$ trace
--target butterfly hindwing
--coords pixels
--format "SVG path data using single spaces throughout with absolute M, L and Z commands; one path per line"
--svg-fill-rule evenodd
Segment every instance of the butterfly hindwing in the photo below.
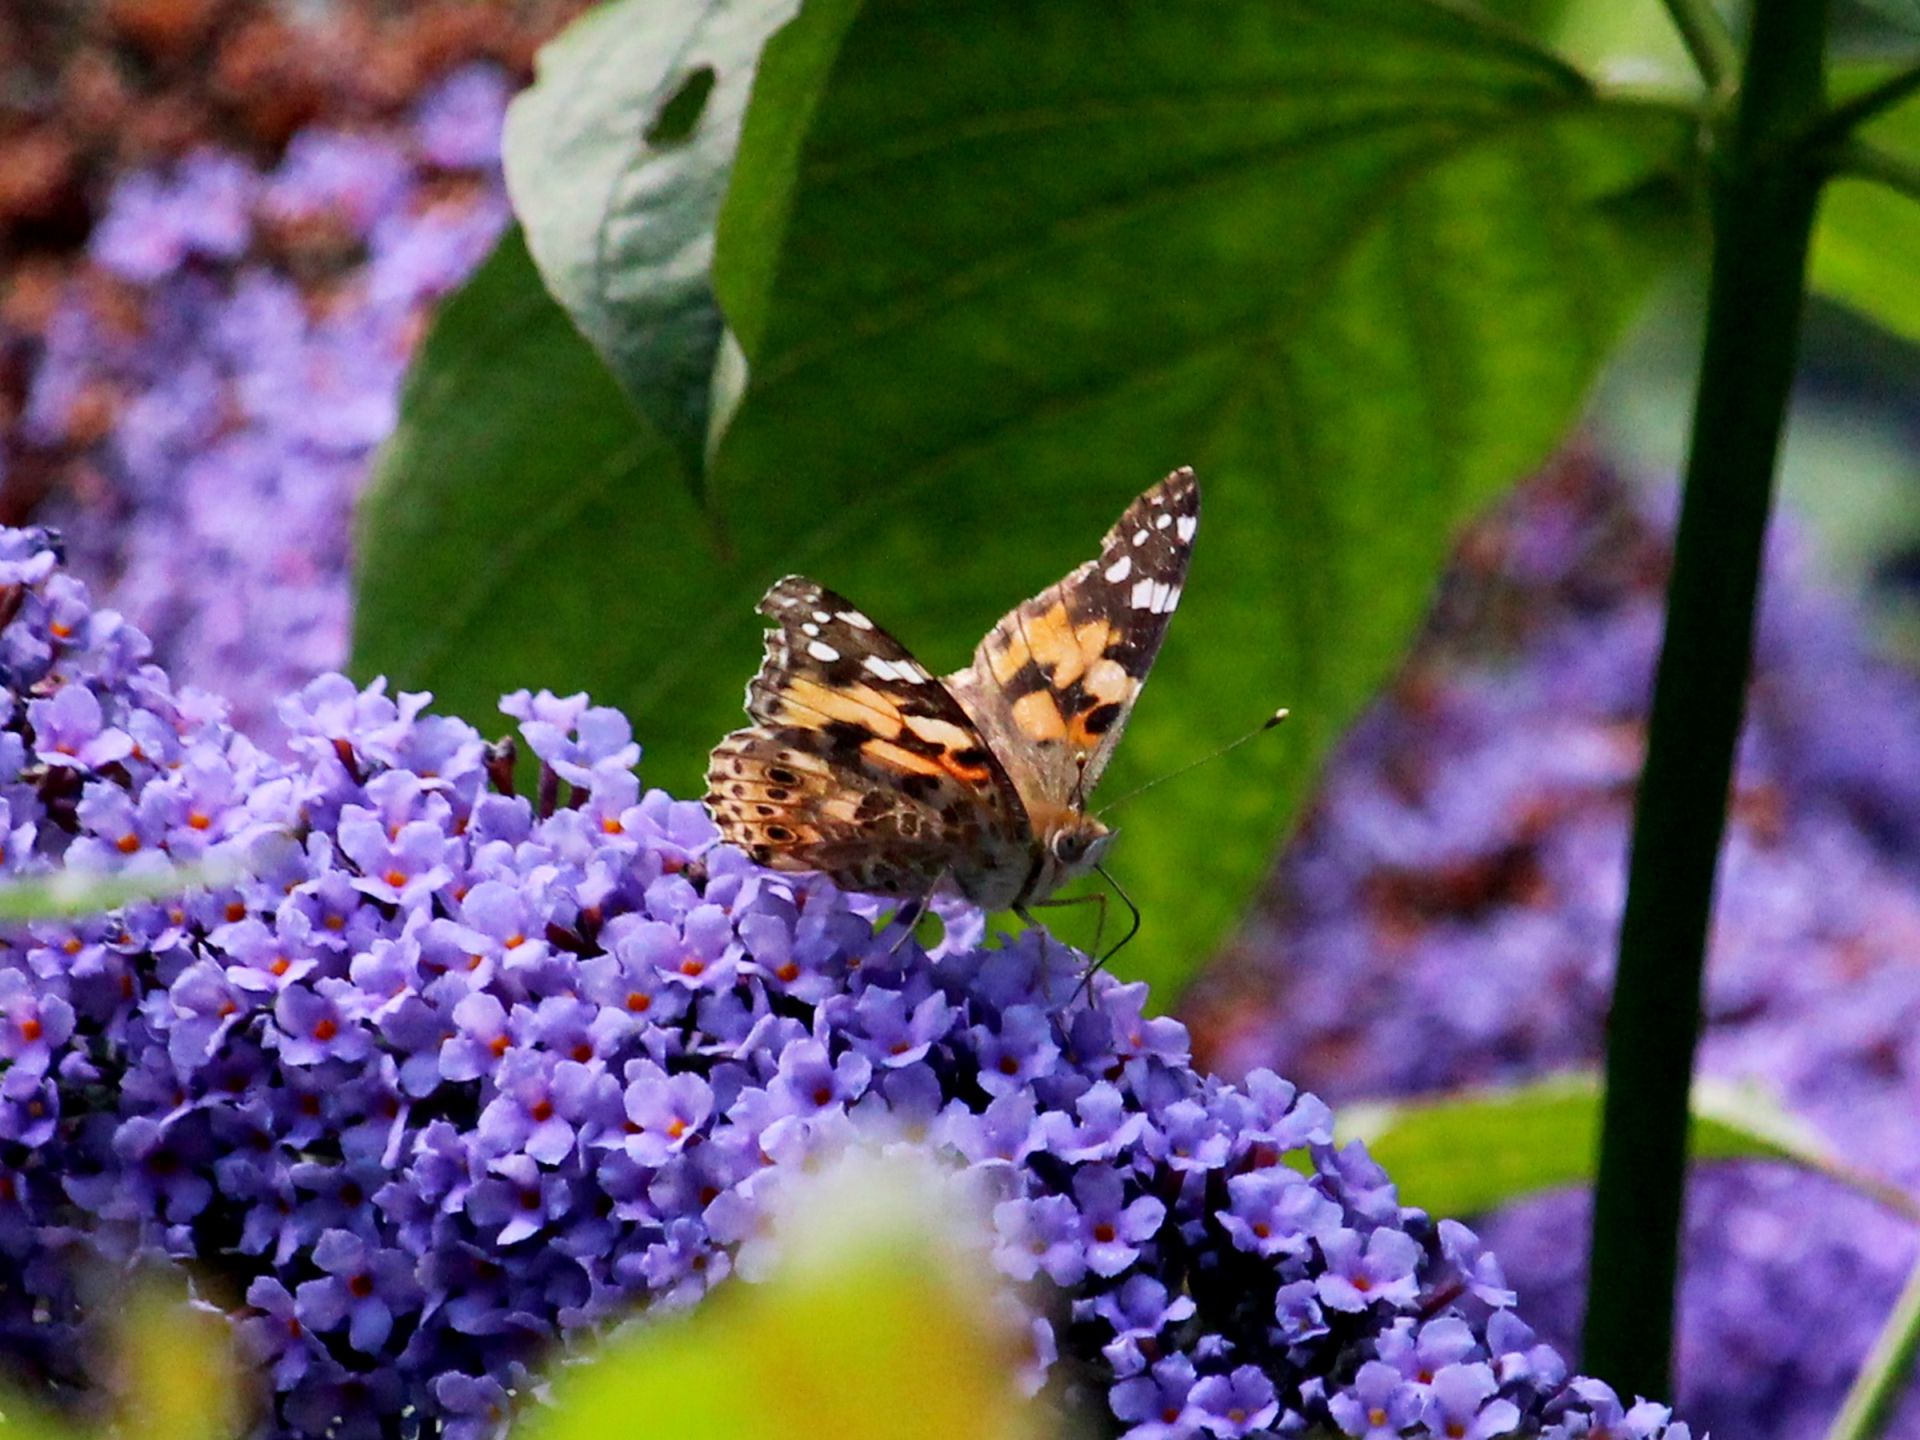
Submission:
M 708 772 L 708 804 L 724 837 L 774 869 L 823 871 L 848 888 L 893 895 L 922 896 L 959 865 L 1023 869 L 1028 841 L 1020 800 L 1000 764 L 960 704 L 904 647 L 841 597 L 810 581 L 791 576 L 772 587 L 758 607 L 778 623 L 767 635 L 764 664 L 749 686 L 747 709 L 756 724 L 727 736 L 713 753 Z
M 1191 470 L 1182 468 L 1136 498 L 1104 538 L 1098 556 L 1007 614 L 982 640 L 969 667 L 946 678 L 948 683 L 1006 768 L 1030 814 L 1081 807 L 1113 754 L 1180 600 L 1199 517 L 1199 487 Z

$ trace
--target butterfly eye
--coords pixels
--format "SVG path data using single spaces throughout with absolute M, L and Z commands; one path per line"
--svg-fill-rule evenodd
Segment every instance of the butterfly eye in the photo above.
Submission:
M 1062 863 L 1070 865 L 1079 861 L 1085 854 L 1088 848 L 1088 840 L 1085 835 L 1074 831 L 1063 831 L 1054 837 L 1051 848 L 1056 859 Z

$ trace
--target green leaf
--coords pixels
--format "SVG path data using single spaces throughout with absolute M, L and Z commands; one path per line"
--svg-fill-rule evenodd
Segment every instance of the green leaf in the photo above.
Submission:
M 658 432 L 669 441 L 689 478 L 703 471 L 713 372 L 723 327 L 708 279 L 714 228 L 761 44 L 797 7 L 798 0 L 618 0 L 583 17 L 540 52 L 537 80 L 509 108 L 503 155 L 509 189 L 543 278 Z
M 800 1220 L 807 1233 L 791 1237 L 795 1252 L 765 1284 L 730 1283 L 685 1319 L 644 1326 L 582 1367 L 570 1365 L 554 1380 L 554 1406 L 529 1410 L 520 1427 L 530 1440 L 591 1440 L 632 1433 L 640 1416 L 649 1436 L 781 1440 L 828 1435 L 844 1440 L 913 1440 L 929 1435 L 986 1440 L 1037 1440 L 1044 1431 L 1038 1411 L 1020 1401 L 1008 1363 L 1010 1347 L 1019 1343 L 979 1282 L 983 1267 L 964 1268 L 953 1246 L 951 1211 L 930 1210 L 928 1196 L 869 1164 L 860 1166 L 864 1194 L 834 1188 L 843 1204 L 813 1206 Z
M 1916 32 L 1920 32 L 1920 0 L 1861 0 L 1865 7 L 1900 29 Z
M 1812 288 L 1904 338 L 1920 343 L 1920 287 L 1913 278 L 1920 273 L 1920 198 L 1897 191 L 1876 180 L 1842 174 L 1824 188 L 1811 261 Z M 1861 129 L 1857 138 L 1905 161 L 1920 172 L 1920 97 L 1912 98 L 1875 118 Z M 1837 98 L 1843 100 L 1894 74 L 1893 66 L 1840 66 L 1832 83 Z
M 1680 96 L 1696 95 L 1701 88 L 1698 72 L 1663 0 L 1479 0 L 1478 9 L 1516 28 L 1597 77 L 1644 91 L 1656 90 Z
M 1580 1072 L 1504 1088 L 1473 1090 L 1403 1102 L 1345 1106 L 1339 1113 L 1339 1140 L 1360 1139 L 1396 1182 L 1403 1201 L 1440 1215 L 1477 1215 L 1541 1191 L 1591 1183 L 1594 1172 L 1601 1100 L 1598 1076 Z M 1860 1191 L 1909 1219 L 1920 1218 L 1920 1205 L 1903 1190 L 1844 1163 L 1820 1135 L 1756 1090 L 1704 1077 L 1692 1089 L 1691 1155 L 1695 1161 L 1774 1160 L 1806 1167 Z
M 238 864 L 211 862 L 201 864 L 166 866 L 154 870 L 94 873 L 70 869 L 0 881 L 0 922 L 70 918 L 104 913 L 130 904 L 175 896 L 194 889 L 215 888 L 232 882 L 242 872 Z
M 1117 968 L 1158 981 L 1164 1004 L 1237 918 L 1327 750 L 1404 653 L 1458 527 L 1559 439 L 1651 277 L 1692 240 L 1693 115 L 1599 96 L 1560 60 L 1450 7 L 1416 0 L 1238 0 L 1204 8 L 1062 0 L 1039 9 L 1007 0 L 970 7 L 967 26 L 906 0 L 838 1 L 804 13 L 766 52 L 721 228 L 715 285 L 746 354 L 751 378 L 716 458 L 712 493 L 755 577 L 800 567 L 850 596 L 940 670 L 959 664 L 998 614 L 1081 561 L 1130 496 L 1181 462 L 1199 469 L 1207 506 L 1186 601 L 1107 793 L 1196 757 L 1286 703 L 1296 719 L 1273 738 L 1129 806 L 1115 863 L 1147 919 Z M 744 609 L 717 616 L 712 665 L 749 668 L 758 619 Z
M 727 587 L 730 569 L 691 496 L 671 449 L 628 405 L 612 376 L 545 290 L 516 231 L 442 309 L 408 380 L 395 433 L 382 452 L 357 517 L 359 558 L 352 669 L 364 680 L 383 673 L 403 687 L 433 690 L 442 706 L 490 732 L 505 729 L 496 704 L 503 691 L 524 687 L 591 691 L 598 700 L 626 707 L 646 748 L 649 779 L 694 795 L 704 750 L 738 715 L 741 674 L 708 661 L 705 638 L 717 610 L 750 611 L 754 595 Z

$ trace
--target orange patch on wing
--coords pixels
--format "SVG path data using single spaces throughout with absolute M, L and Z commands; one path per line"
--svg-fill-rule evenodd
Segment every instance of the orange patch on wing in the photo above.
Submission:
M 1036 742 L 1062 739 L 1066 734 L 1066 724 L 1052 695 L 1045 691 L 1034 691 L 1020 697 L 1011 705 L 1011 715 L 1025 737 Z
M 903 773 L 927 775 L 937 775 L 948 769 L 944 756 L 937 758 L 925 756 L 880 738 L 863 742 L 860 753 L 870 761 L 881 767 Z
M 780 696 L 788 708 L 801 707 L 801 713 L 785 715 L 782 719 L 814 729 L 820 719 L 862 725 L 884 740 L 899 736 L 905 722 L 897 705 L 879 691 L 864 685 L 835 689 L 804 678 L 794 677 Z
M 991 658 L 994 678 L 1005 687 L 1029 660 L 1050 673 L 1053 686 L 1062 690 L 1075 683 L 1102 654 L 1117 633 L 1106 619 L 1095 618 L 1075 627 L 1063 603 L 1058 602 L 1040 614 L 1022 617 L 1013 628 L 1006 648 Z

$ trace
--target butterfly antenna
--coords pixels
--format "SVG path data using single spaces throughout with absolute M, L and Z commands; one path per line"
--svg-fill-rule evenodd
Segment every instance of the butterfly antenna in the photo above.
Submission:
M 1093 867 L 1131 914 L 1129 930 L 1112 946 L 1094 960 L 1080 980 L 1067 1003 L 1069 1007 L 1088 991 L 1093 980 L 1107 965 L 1139 932 L 1142 922 L 1141 912 L 1124 889 L 1104 867 L 1097 865 Z
M 1277 727 L 1290 717 L 1290 710 L 1283 707 L 1275 710 L 1261 725 L 1212 752 L 1143 784 L 1117 798 L 1101 808 L 1099 815 L 1103 817 L 1123 803 L 1170 780 L 1180 777 L 1195 769 L 1219 759 L 1260 735 Z

